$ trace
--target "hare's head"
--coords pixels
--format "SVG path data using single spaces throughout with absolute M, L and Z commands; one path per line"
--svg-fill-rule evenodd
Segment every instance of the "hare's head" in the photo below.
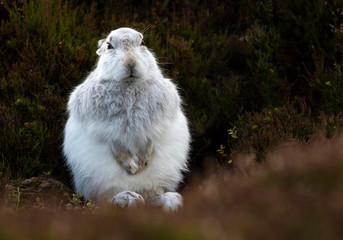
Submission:
M 96 53 L 100 56 L 96 71 L 102 79 L 119 81 L 126 80 L 143 80 L 152 77 L 160 72 L 153 54 L 143 45 L 143 35 L 140 33 L 130 28 L 120 28 L 111 32 L 106 39 L 99 40 L 98 45 L 98 49 Z

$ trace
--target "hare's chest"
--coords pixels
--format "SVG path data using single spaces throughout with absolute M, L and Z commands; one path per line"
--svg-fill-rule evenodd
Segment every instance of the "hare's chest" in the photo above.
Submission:
M 102 87 L 96 90 L 96 94 L 92 94 L 94 112 L 104 120 L 109 120 L 117 125 L 122 125 L 122 127 L 131 128 L 141 128 L 148 127 L 160 120 L 163 116 L 165 99 L 161 93 L 161 91 L 149 91 L 149 89 L 121 88 L 110 88 Z

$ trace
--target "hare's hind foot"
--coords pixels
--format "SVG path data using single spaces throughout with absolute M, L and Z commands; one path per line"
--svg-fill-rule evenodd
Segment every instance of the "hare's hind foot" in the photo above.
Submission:
M 179 193 L 175 192 L 167 192 L 162 194 L 155 199 L 155 204 L 162 207 L 163 209 L 164 210 L 168 212 L 175 212 L 181 208 L 183 204 L 183 199 L 181 195 Z
M 145 204 L 145 201 L 143 197 L 137 193 L 132 191 L 124 191 L 117 194 L 113 197 L 112 202 L 113 204 L 118 205 L 123 208 L 128 207 L 133 207 L 140 206 Z
M 181 195 L 179 193 L 175 192 L 168 192 L 164 193 L 155 195 L 146 195 L 152 193 L 148 193 L 142 194 L 147 197 L 149 198 L 147 200 L 150 205 L 162 207 L 163 210 L 167 212 L 175 212 L 181 208 L 183 204 L 183 200 Z M 135 192 L 131 191 L 124 191 L 115 195 L 112 200 L 112 203 L 119 206 L 123 208 L 130 207 L 134 207 L 141 206 L 145 204 L 145 201 L 143 197 L 139 194 Z

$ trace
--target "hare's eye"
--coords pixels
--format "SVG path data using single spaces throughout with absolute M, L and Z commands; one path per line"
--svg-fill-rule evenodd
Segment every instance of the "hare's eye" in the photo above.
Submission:
M 107 49 L 113 49 L 113 47 L 111 43 L 107 43 Z

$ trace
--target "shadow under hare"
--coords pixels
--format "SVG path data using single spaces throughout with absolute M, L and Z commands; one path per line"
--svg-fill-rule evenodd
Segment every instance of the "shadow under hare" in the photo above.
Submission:
M 187 121 L 181 107 L 181 101 L 176 85 L 162 75 L 154 56 L 146 47 L 142 45 L 143 35 L 135 30 L 128 28 L 121 28 L 111 32 L 106 39 L 99 40 L 97 54 L 100 56 L 96 67 L 81 84 L 74 89 L 70 96 L 67 108 L 68 112 L 68 120 L 65 127 L 63 150 L 68 165 L 72 171 L 76 191 L 88 199 L 99 201 L 105 200 L 121 206 L 130 206 L 146 202 L 173 211 L 182 206 L 182 196 L 174 191 L 182 180 L 184 171 L 187 171 L 187 165 L 190 137 Z

